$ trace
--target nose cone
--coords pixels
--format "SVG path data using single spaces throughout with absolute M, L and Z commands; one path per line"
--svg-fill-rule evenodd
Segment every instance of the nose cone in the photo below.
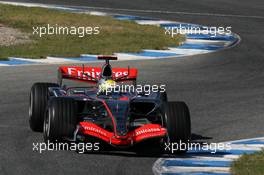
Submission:
M 107 100 L 106 102 L 113 116 L 115 123 L 116 127 L 117 135 L 122 136 L 126 136 L 128 131 L 127 129 L 128 117 L 129 101 L 127 100 L 119 100 L 109 99 L 111 100 Z

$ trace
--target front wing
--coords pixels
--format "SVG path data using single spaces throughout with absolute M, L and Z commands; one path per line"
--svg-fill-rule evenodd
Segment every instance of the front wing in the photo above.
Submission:
M 112 132 L 107 131 L 104 129 L 100 127 L 95 124 L 87 122 L 80 122 L 79 124 L 80 126 L 79 131 L 80 133 L 98 138 L 112 145 L 119 146 L 129 146 L 147 139 L 159 137 L 163 137 L 167 134 L 167 130 L 159 125 L 157 124 L 147 124 L 132 131 L 129 131 L 126 136 L 117 136 Z

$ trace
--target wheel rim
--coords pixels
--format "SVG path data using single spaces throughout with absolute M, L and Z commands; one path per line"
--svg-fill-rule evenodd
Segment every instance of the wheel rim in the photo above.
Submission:
M 30 94 L 30 100 L 29 111 L 29 115 L 31 118 L 32 114 L 33 105 L 33 101 L 32 97 L 33 99 L 32 95 L 32 91 Z
M 170 143 L 170 140 L 168 130 L 167 131 L 166 138 L 166 142 L 169 143 Z M 164 116 L 165 120 L 166 121 L 162 121 L 165 122 L 162 124 L 167 123 L 167 113 L 165 113 L 165 118 Z M 166 126 L 167 126 L 167 125 L 166 124 Z
M 47 113 L 47 114 L 44 121 L 44 127 L 45 137 L 48 138 L 50 134 L 50 116 L 48 112 Z

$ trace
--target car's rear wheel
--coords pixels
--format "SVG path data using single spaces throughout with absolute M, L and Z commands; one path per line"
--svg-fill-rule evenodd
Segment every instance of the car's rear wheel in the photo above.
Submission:
M 47 143 L 48 139 L 51 142 L 59 141 L 63 138 L 71 138 L 74 136 L 74 132 L 76 128 L 77 122 L 77 103 L 74 99 L 61 97 L 56 97 L 58 98 L 53 98 L 50 102 L 45 118 L 44 123 L 44 130 L 43 135 L 44 133 L 44 139 Z
M 160 92 L 160 98 L 163 102 L 167 102 L 168 100 L 167 96 L 167 92 L 165 90 L 164 92 Z
M 179 153 L 183 153 L 187 151 L 188 149 L 188 143 L 190 142 L 191 136 L 191 128 L 190 113 L 187 105 L 183 102 L 168 102 L 166 107 L 165 114 L 166 125 L 168 136 L 167 134 L 166 142 L 176 145 L 178 149 L 174 152 Z
M 59 87 L 59 85 L 54 83 L 35 83 L 32 87 L 30 93 L 29 115 L 29 123 L 31 130 L 35 131 L 36 132 L 42 132 L 43 130 L 43 124 L 45 112 L 47 108 L 47 104 L 49 96 L 49 92 L 48 88 L 51 87 Z
M 160 92 L 159 99 L 161 103 L 160 109 L 161 119 L 161 124 L 163 127 L 167 127 L 166 126 L 165 111 L 167 103 L 168 103 L 167 93 L 165 90 L 164 92 Z

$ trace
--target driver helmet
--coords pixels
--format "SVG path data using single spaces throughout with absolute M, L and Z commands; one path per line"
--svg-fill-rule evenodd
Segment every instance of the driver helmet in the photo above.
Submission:
M 103 93 L 107 91 L 111 91 L 116 87 L 116 83 L 115 81 L 110 79 L 109 80 L 105 80 L 103 79 L 99 81 L 99 92 Z

